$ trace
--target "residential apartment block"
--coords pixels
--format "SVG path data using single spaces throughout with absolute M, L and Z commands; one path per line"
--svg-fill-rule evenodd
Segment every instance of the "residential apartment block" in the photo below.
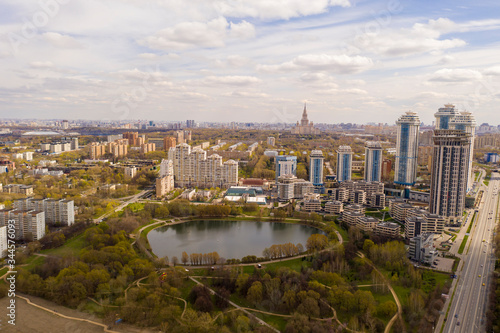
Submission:
M 227 187 L 238 185 L 238 163 L 232 159 L 222 163 L 222 157 L 217 154 L 214 154 L 208 157 L 205 151 L 200 148 L 196 148 L 192 150 L 190 145 L 182 143 L 169 150 L 168 157 L 173 163 L 174 176 L 175 180 L 175 185 L 179 187 Z

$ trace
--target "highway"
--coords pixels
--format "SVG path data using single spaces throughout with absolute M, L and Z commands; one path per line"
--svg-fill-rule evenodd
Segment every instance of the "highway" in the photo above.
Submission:
M 458 284 L 451 305 L 443 332 L 448 333 L 456 333 L 485 332 L 485 310 L 487 298 L 487 292 L 494 266 L 495 260 L 492 245 L 492 239 L 495 227 L 498 201 L 498 191 L 500 187 L 500 175 L 497 173 L 492 173 L 490 182 L 488 187 L 483 187 L 485 191 L 479 207 L 475 222 L 470 233 L 469 240 L 462 256 L 463 265 L 461 265 L 462 269 L 457 272 L 458 278 Z

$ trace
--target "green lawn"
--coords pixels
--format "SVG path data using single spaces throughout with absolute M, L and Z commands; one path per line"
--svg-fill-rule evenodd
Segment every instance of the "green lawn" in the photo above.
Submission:
M 462 254 L 464 250 L 469 236 L 465 235 L 463 240 L 458 251 L 459 254 Z
M 23 268 L 30 271 L 37 266 L 43 265 L 46 259 L 46 258 L 42 256 L 32 255 L 25 261 L 26 266 L 23 266 Z
M 73 256 L 78 257 L 80 251 L 85 247 L 85 243 L 84 234 L 79 235 L 74 237 L 66 241 L 64 245 L 60 247 L 52 249 L 43 250 L 39 253 L 55 256 L 64 256 L 69 255 Z
M 270 270 L 276 270 L 281 267 L 287 267 L 300 273 L 302 266 L 309 267 L 311 267 L 312 263 L 308 261 L 304 260 L 303 262 L 302 258 L 298 258 L 294 259 L 285 261 L 279 261 L 263 265 L 263 269 Z M 252 268 L 252 273 L 253 271 L 253 266 Z
M 5 268 L 0 269 L 0 276 L 2 276 L 6 273 L 8 272 L 8 267 L 3 267 Z

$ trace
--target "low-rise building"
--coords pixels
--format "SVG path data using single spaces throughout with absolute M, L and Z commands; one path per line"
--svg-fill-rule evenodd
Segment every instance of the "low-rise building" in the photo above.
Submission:
M 337 214 L 337 215 L 343 212 L 343 203 L 340 201 L 330 201 L 325 204 L 325 211 L 330 214 Z
M 390 216 L 394 219 L 399 222 L 404 222 L 407 216 L 407 213 L 411 210 L 415 209 L 415 207 L 410 204 L 406 203 L 402 203 L 400 204 L 396 204 L 389 210 Z
M 331 194 L 332 198 L 336 201 L 339 201 L 345 203 L 349 201 L 349 189 L 345 187 L 340 187 L 338 188 L 334 188 L 331 190 Z
M 376 227 L 374 232 L 378 235 L 383 237 L 394 238 L 398 238 L 400 237 L 401 227 L 398 223 L 390 222 L 380 222 Z
M 316 193 L 308 193 L 304 195 L 304 209 L 305 211 L 314 212 L 319 211 L 321 210 L 321 206 L 320 195 Z
M 278 200 L 283 201 L 287 201 L 293 199 L 300 199 L 304 198 L 306 194 L 314 192 L 314 187 L 312 183 L 303 179 L 298 178 L 291 174 L 287 174 L 279 177 L 277 186 L 278 192 Z
M 369 201 L 370 203 L 370 207 L 377 208 L 381 208 L 381 209 L 385 208 L 385 199 L 386 197 L 384 193 L 382 192 L 380 193 L 373 193 Z
M 28 195 L 32 195 L 33 193 L 33 186 L 29 185 L 17 184 L 9 184 L 2 187 L 2 191 L 5 193 L 14 193 Z
M 369 216 L 363 216 L 357 218 L 355 226 L 359 229 L 366 232 L 372 232 L 380 222 L 380 220 L 376 218 Z
M 344 212 L 342 214 L 342 221 L 346 223 L 350 226 L 356 226 L 359 217 L 360 218 L 365 217 L 364 213 L 349 211 L 345 211 L 344 209 Z
M 124 172 L 125 177 L 130 178 L 134 178 L 137 173 L 137 168 L 134 166 L 130 166 L 132 167 L 125 167 Z
M 365 191 L 361 190 L 356 190 L 351 192 L 351 198 L 350 202 L 354 204 L 364 205 L 366 202 L 366 195 Z
M 437 252 L 434 246 L 434 234 L 430 233 L 426 233 L 411 238 L 409 245 L 409 259 L 422 263 L 432 265 L 437 256 Z
M 344 212 L 353 212 L 360 213 L 364 214 L 365 212 L 365 207 L 361 205 L 357 204 L 352 204 L 344 206 Z

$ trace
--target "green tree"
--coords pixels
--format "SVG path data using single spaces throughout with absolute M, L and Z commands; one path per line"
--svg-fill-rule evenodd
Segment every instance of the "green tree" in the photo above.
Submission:
M 254 305 L 258 305 L 262 301 L 263 295 L 263 287 L 261 282 L 257 281 L 255 281 L 251 286 L 248 291 L 247 294 L 247 300 L 254 304 Z

